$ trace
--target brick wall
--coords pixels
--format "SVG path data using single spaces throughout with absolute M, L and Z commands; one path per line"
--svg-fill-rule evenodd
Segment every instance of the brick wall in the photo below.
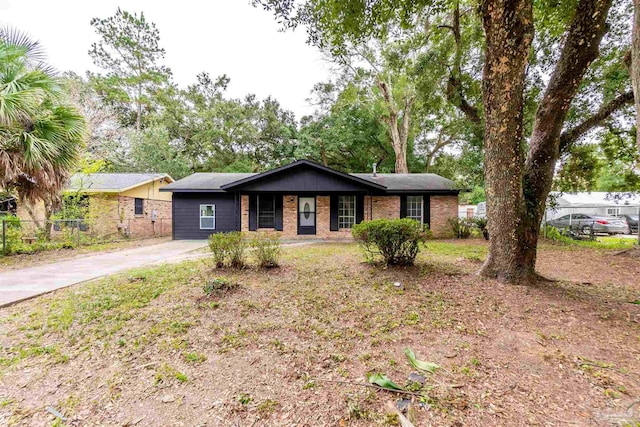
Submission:
M 430 196 L 430 220 L 431 218 L 430 229 L 432 230 L 434 237 L 450 237 L 452 232 L 448 223 L 449 218 L 458 216 L 458 196 L 449 195 L 445 196 Z
M 372 196 L 373 205 L 372 209 L 373 211 L 373 219 L 396 219 L 400 217 L 400 196 Z M 366 207 L 365 209 L 365 218 L 366 216 Z
M 283 231 L 278 233 L 282 238 L 291 239 L 301 238 L 348 239 L 352 238 L 350 229 L 342 229 L 338 231 L 330 231 L 330 196 L 316 196 L 316 216 L 317 220 L 315 236 L 297 235 L 298 195 L 283 195 Z M 431 196 L 431 227 L 435 237 L 445 237 L 449 234 L 448 217 L 457 217 L 457 196 Z M 364 220 L 384 218 L 391 219 L 400 218 L 400 196 L 364 196 Z M 241 229 L 244 233 L 249 231 L 248 210 L 249 199 L 248 195 L 241 195 Z
M 118 221 L 122 218 L 122 223 L 126 228 L 132 237 L 150 237 L 162 235 L 170 235 L 172 228 L 172 202 L 163 200 L 143 199 L 143 215 L 135 215 L 135 198 L 126 196 L 117 196 L 117 212 L 115 217 Z M 155 210 L 157 214 L 155 222 L 152 219 L 152 212 Z

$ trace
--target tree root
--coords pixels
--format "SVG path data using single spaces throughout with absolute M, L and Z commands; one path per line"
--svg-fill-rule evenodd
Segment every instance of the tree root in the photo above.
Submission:
M 501 271 L 486 263 L 477 273 L 479 276 L 497 280 L 502 283 L 525 286 L 546 283 L 558 283 L 560 280 L 549 278 L 535 271 L 520 272 L 516 273 Z

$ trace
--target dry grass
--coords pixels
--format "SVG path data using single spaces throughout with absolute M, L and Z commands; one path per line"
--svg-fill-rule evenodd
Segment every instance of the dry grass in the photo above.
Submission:
M 582 248 L 574 252 L 546 245 L 540 253 L 540 271 L 569 281 L 543 286 L 508 286 L 474 276 L 486 252 L 485 243 L 473 240 L 465 242 L 431 242 L 414 268 L 390 269 L 364 264 L 355 244 L 323 244 L 285 249 L 282 268 L 273 270 L 216 271 L 208 259 L 134 271 L 61 291 L 0 311 L 0 425 L 39 425 L 56 422 L 46 409 L 49 405 L 65 415 L 67 425 L 175 425 L 347 425 L 351 426 L 398 425 L 395 419 L 385 413 L 384 402 L 397 396 L 369 388 L 319 381 L 323 379 L 362 382 L 368 372 L 382 372 L 401 385 L 409 385 L 424 396 L 413 400 L 415 425 L 611 425 L 640 394 L 640 306 L 628 303 L 640 293 L 638 261 L 616 258 L 611 252 Z M 408 346 L 421 358 L 443 366 L 421 387 L 407 383 L 411 368 L 403 353 Z M 233 291 L 205 297 L 202 286 L 216 276 L 240 285 Z M 394 282 L 401 281 L 404 289 L 395 289 Z
M 124 249 L 130 249 L 143 246 L 153 245 L 170 241 L 171 237 L 156 238 L 135 240 L 125 240 L 113 242 L 99 243 L 67 249 L 60 249 L 43 251 L 32 254 L 16 254 L 8 256 L 4 256 L 0 255 L 0 272 L 9 270 L 26 268 L 70 259 L 89 254 L 95 255 L 95 254 L 111 252 Z

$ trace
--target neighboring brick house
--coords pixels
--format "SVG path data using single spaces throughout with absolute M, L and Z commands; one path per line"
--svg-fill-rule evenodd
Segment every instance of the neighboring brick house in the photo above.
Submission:
M 74 174 L 63 192 L 64 195 L 78 194 L 86 200 L 86 210 L 80 230 L 103 236 L 119 234 L 138 237 L 171 236 L 172 224 L 172 203 L 170 194 L 158 190 L 174 181 L 169 175 L 158 173 L 95 173 L 93 174 Z M 17 216 L 23 220 L 23 228 L 28 229 L 36 224 L 42 227 L 45 219 L 44 206 L 41 202 L 34 206 L 28 206 L 18 203 Z M 69 221 L 52 220 L 50 224 L 54 233 L 61 230 L 63 224 Z M 70 217 L 64 219 L 75 219 Z
M 355 224 L 369 219 L 410 217 L 429 225 L 435 237 L 443 237 L 449 234 L 448 219 L 457 217 L 459 191 L 453 182 L 435 174 L 383 174 L 343 173 L 307 160 L 301 160 L 263 173 L 197 173 L 163 187 L 160 192 L 173 192 L 173 239 L 203 239 L 216 232 L 269 230 L 280 232 L 283 238 L 351 238 L 350 228 Z
M 169 175 L 160 173 L 95 173 L 91 174 L 74 174 L 65 190 L 65 194 L 79 192 L 88 198 L 88 210 L 92 226 L 103 234 L 114 232 L 119 232 L 135 237 L 149 237 L 171 234 L 172 218 L 172 203 L 170 195 L 159 190 L 175 181 Z

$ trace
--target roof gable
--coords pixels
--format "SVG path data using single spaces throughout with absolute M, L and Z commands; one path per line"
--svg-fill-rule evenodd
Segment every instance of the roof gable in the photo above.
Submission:
M 70 191 L 99 192 L 107 193 L 120 192 L 128 190 L 160 179 L 164 179 L 171 183 L 174 181 L 169 175 L 161 173 L 94 173 L 90 174 L 76 173 L 71 178 L 65 190 Z
M 267 191 L 282 191 L 282 190 L 302 192 L 309 191 L 315 192 L 342 191 L 385 190 L 386 186 L 363 179 L 356 176 L 340 172 L 308 160 L 300 160 L 296 162 L 220 186 L 224 190 Z

